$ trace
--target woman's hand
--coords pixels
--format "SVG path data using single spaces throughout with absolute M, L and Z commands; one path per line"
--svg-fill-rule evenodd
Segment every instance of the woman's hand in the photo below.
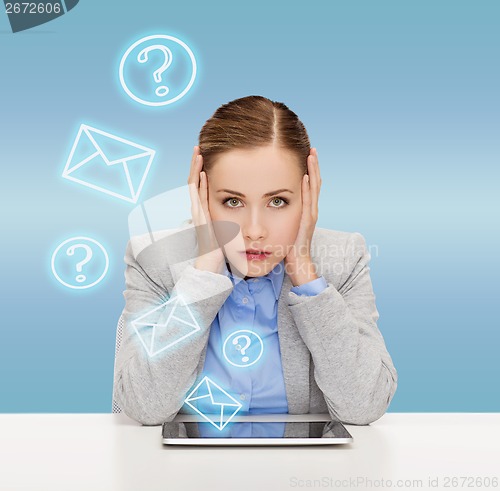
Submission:
M 198 255 L 194 267 L 201 270 L 211 271 L 215 273 L 222 273 L 224 261 L 224 256 L 216 238 L 213 227 L 208 205 L 208 180 L 206 172 L 201 171 L 203 164 L 203 158 L 200 153 L 199 146 L 195 146 L 192 158 L 190 172 L 188 179 L 188 184 L 191 202 L 191 213 L 197 237 L 198 247 Z
M 310 251 L 312 238 L 318 217 L 318 202 L 322 180 L 320 174 L 317 151 L 313 147 L 307 159 L 308 173 L 302 177 L 302 213 L 298 233 L 294 244 L 287 256 L 285 258 L 285 270 L 291 279 L 293 286 L 298 286 L 318 278 L 315 270 L 315 266 L 311 259 Z

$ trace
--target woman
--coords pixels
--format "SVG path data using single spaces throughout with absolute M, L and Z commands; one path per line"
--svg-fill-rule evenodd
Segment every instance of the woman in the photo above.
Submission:
M 368 266 L 370 257 L 362 234 L 316 228 L 321 181 L 317 151 L 311 147 L 306 130 L 296 115 L 286 105 L 258 96 L 249 96 L 228 103 L 220 107 L 204 125 L 193 153 L 189 178 L 194 227 L 182 235 L 170 235 L 135 254 L 130 243 L 126 253 L 125 332 L 115 366 L 115 399 L 126 414 L 144 424 L 155 425 L 173 419 L 178 412 L 189 412 L 184 399 L 207 376 L 241 403 L 241 413 L 330 413 L 332 417 L 349 424 L 369 424 L 383 415 L 394 395 L 397 385 L 397 374 L 377 324 L 378 316 Z M 179 326 L 156 333 L 156 341 L 172 347 L 149 357 L 137 339 L 147 337 L 152 327 L 135 321 L 149 309 L 161 316 L 161 305 L 178 295 L 186 301 L 200 329 L 174 345 L 174 339 L 183 333 Z M 262 358 L 243 365 L 232 363 L 226 352 L 227 342 L 240 329 L 249 334 L 251 357 L 258 351 Z M 194 261 L 186 261 L 178 275 L 172 274 L 172 250 L 181 250 Z M 239 355 L 244 355 L 244 349 L 238 344 Z

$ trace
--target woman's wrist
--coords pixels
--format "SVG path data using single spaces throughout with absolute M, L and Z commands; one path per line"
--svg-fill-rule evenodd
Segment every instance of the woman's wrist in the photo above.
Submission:
M 305 257 L 298 259 L 293 263 L 288 263 L 286 266 L 286 271 L 291 280 L 293 286 L 300 286 L 304 284 L 319 278 L 316 265 L 312 261 L 309 257 Z
M 199 270 L 207 271 L 212 272 L 217 274 L 221 274 L 223 270 L 223 256 L 221 252 L 222 258 L 208 257 L 214 253 L 210 253 L 199 257 L 195 260 L 194 267 Z

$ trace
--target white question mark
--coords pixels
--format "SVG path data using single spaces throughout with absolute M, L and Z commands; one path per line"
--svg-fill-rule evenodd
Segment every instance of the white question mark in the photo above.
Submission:
M 88 245 L 79 243 L 80 244 L 75 244 L 69 247 L 65 253 L 69 256 L 73 256 L 77 248 L 83 248 L 86 252 L 86 257 L 81 261 L 76 264 L 76 271 L 80 273 L 82 272 L 83 266 L 91 260 L 93 255 L 92 250 Z M 86 280 L 86 276 L 82 274 L 76 276 L 75 280 L 80 283 L 84 282 Z
M 246 351 L 249 347 L 251 344 L 251 340 L 249 336 L 245 335 L 240 335 L 236 337 L 235 337 L 232 342 L 235 346 L 238 351 L 240 351 L 243 356 L 242 360 L 243 364 L 249 361 L 249 357 L 244 355 L 246 355 Z M 244 345 L 243 349 L 239 343 L 239 339 L 241 339 L 244 338 L 246 342 L 245 347 Z
M 162 83 L 162 75 L 168 68 L 172 62 L 172 53 L 170 49 L 165 46 L 161 45 L 152 45 L 140 51 L 138 55 L 137 59 L 140 63 L 144 63 L 148 61 L 148 53 L 154 50 L 159 50 L 163 52 L 165 59 L 165 61 L 162 66 L 153 73 L 153 76 L 156 83 Z M 166 96 L 169 92 L 169 88 L 165 86 L 158 86 L 155 92 L 157 96 L 162 97 Z

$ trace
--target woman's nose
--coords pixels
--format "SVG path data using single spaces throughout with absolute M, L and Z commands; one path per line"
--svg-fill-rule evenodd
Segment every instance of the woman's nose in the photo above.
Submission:
M 250 212 L 241 226 L 243 235 L 249 240 L 256 241 L 264 239 L 267 235 L 267 228 L 262 218 L 258 212 Z

